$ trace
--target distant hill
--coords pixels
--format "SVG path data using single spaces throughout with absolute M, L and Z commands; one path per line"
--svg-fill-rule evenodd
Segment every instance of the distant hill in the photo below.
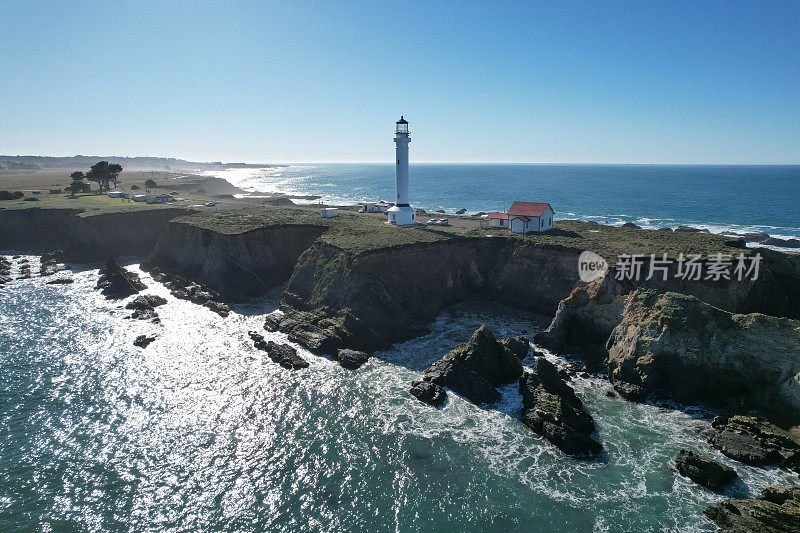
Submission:
M 277 165 L 234 163 L 210 162 L 194 162 L 173 158 L 151 157 L 95 156 L 74 155 L 65 157 L 9 155 L 0 155 L 0 170 L 24 171 L 28 170 L 86 168 L 99 161 L 107 161 L 121 165 L 127 170 L 181 170 L 186 171 L 209 170 L 221 170 L 229 168 L 256 168 L 268 166 L 281 166 Z

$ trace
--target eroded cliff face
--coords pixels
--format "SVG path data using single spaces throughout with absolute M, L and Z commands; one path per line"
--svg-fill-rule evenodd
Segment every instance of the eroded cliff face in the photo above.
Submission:
M 548 329 L 536 336 L 536 342 L 558 352 L 579 352 L 597 369 L 606 370 L 619 392 L 630 399 L 645 400 L 652 391 L 666 392 L 681 402 L 711 402 L 727 408 L 752 408 L 785 414 L 800 410 L 800 321 L 757 313 L 734 314 L 710 305 L 693 296 L 649 289 L 635 289 L 608 276 L 589 285 L 576 288 L 568 298 L 564 299 Z M 753 304 L 746 299 L 748 291 L 743 289 L 738 307 L 746 308 Z
M 325 228 L 306 225 L 288 225 L 267 227 L 239 234 L 226 234 L 178 221 L 172 221 L 156 243 L 143 267 L 148 268 L 155 267 L 184 277 L 212 288 L 228 300 L 236 300 L 260 294 L 286 281 L 291 274 L 299 256 L 317 240 Z
M 281 306 L 285 314 L 274 326 L 290 332 L 297 340 L 320 351 L 328 351 L 341 345 L 367 350 L 374 350 L 421 334 L 442 309 L 475 294 L 521 309 L 551 315 L 562 297 L 567 295 L 577 282 L 577 252 L 530 246 L 517 239 L 487 238 L 483 239 L 460 239 L 390 248 L 359 254 L 351 254 L 319 242 L 302 255 L 289 281 Z
M 148 255 L 172 218 L 187 213 L 182 209 L 156 209 L 80 217 L 81 211 L 70 209 L 42 209 L 32 208 L 21 210 L 0 210 L 0 249 L 13 248 L 38 253 L 56 250 L 64 250 L 64 260 L 81 261 L 104 260 L 111 256 L 132 255 Z

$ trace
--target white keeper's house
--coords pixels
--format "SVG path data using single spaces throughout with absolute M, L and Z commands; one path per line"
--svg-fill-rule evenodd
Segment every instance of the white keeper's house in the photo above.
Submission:
M 486 227 L 494 227 L 507 228 L 516 233 L 526 233 L 546 231 L 553 228 L 553 221 L 554 211 L 549 203 L 525 202 L 515 201 L 506 213 L 497 212 L 489 213 L 486 217 Z

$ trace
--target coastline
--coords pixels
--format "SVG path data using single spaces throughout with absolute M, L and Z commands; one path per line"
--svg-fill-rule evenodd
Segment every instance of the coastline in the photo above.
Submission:
M 285 196 L 298 205 L 313 205 L 321 202 L 327 205 L 352 205 L 360 201 L 376 201 L 391 197 L 393 190 L 390 186 L 385 189 L 383 197 L 377 198 L 356 194 L 342 195 L 334 186 L 335 178 L 314 180 L 309 177 L 315 165 L 299 164 L 280 167 L 266 167 L 254 169 L 237 169 L 203 172 L 204 175 L 211 175 L 224 179 L 245 192 L 236 197 L 257 197 L 261 194 L 266 197 Z M 681 226 L 688 226 L 718 234 L 729 232 L 741 235 L 763 233 L 779 239 L 800 239 L 800 227 L 773 225 L 764 221 L 752 224 L 716 221 L 712 219 L 699 219 L 695 217 L 672 217 L 660 218 L 652 214 L 635 215 L 627 214 L 622 210 L 613 210 L 603 213 L 569 210 L 561 212 L 557 208 L 554 220 L 577 220 L 615 226 L 633 223 L 645 229 L 674 228 Z M 466 208 L 469 215 L 498 210 L 486 200 L 481 203 L 468 203 L 446 206 L 423 198 L 413 205 L 433 215 L 457 216 L 456 211 Z M 749 247 L 758 246 L 785 252 L 800 251 L 796 248 L 748 243 Z M 377 165 L 363 165 L 371 171 Z M 285 177 L 288 171 L 293 177 Z M 526 195 L 521 190 L 519 196 Z M 360 165 L 342 165 L 347 167 Z M 445 213 L 436 213 L 439 209 Z

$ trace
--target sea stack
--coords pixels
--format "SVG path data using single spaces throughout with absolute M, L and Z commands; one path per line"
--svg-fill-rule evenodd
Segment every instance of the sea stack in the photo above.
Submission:
M 388 210 L 388 223 L 393 225 L 404 226 L 412 225 L 416 224 L 416 212 L 409 204 L 408 184 L 409 176 L 409 151 L 410 135 L 408 123 L 402 116 L 400 120 L 396 122 L 396 128 L 394 141 L 396 145 L 396 192 L 395 205 Z

